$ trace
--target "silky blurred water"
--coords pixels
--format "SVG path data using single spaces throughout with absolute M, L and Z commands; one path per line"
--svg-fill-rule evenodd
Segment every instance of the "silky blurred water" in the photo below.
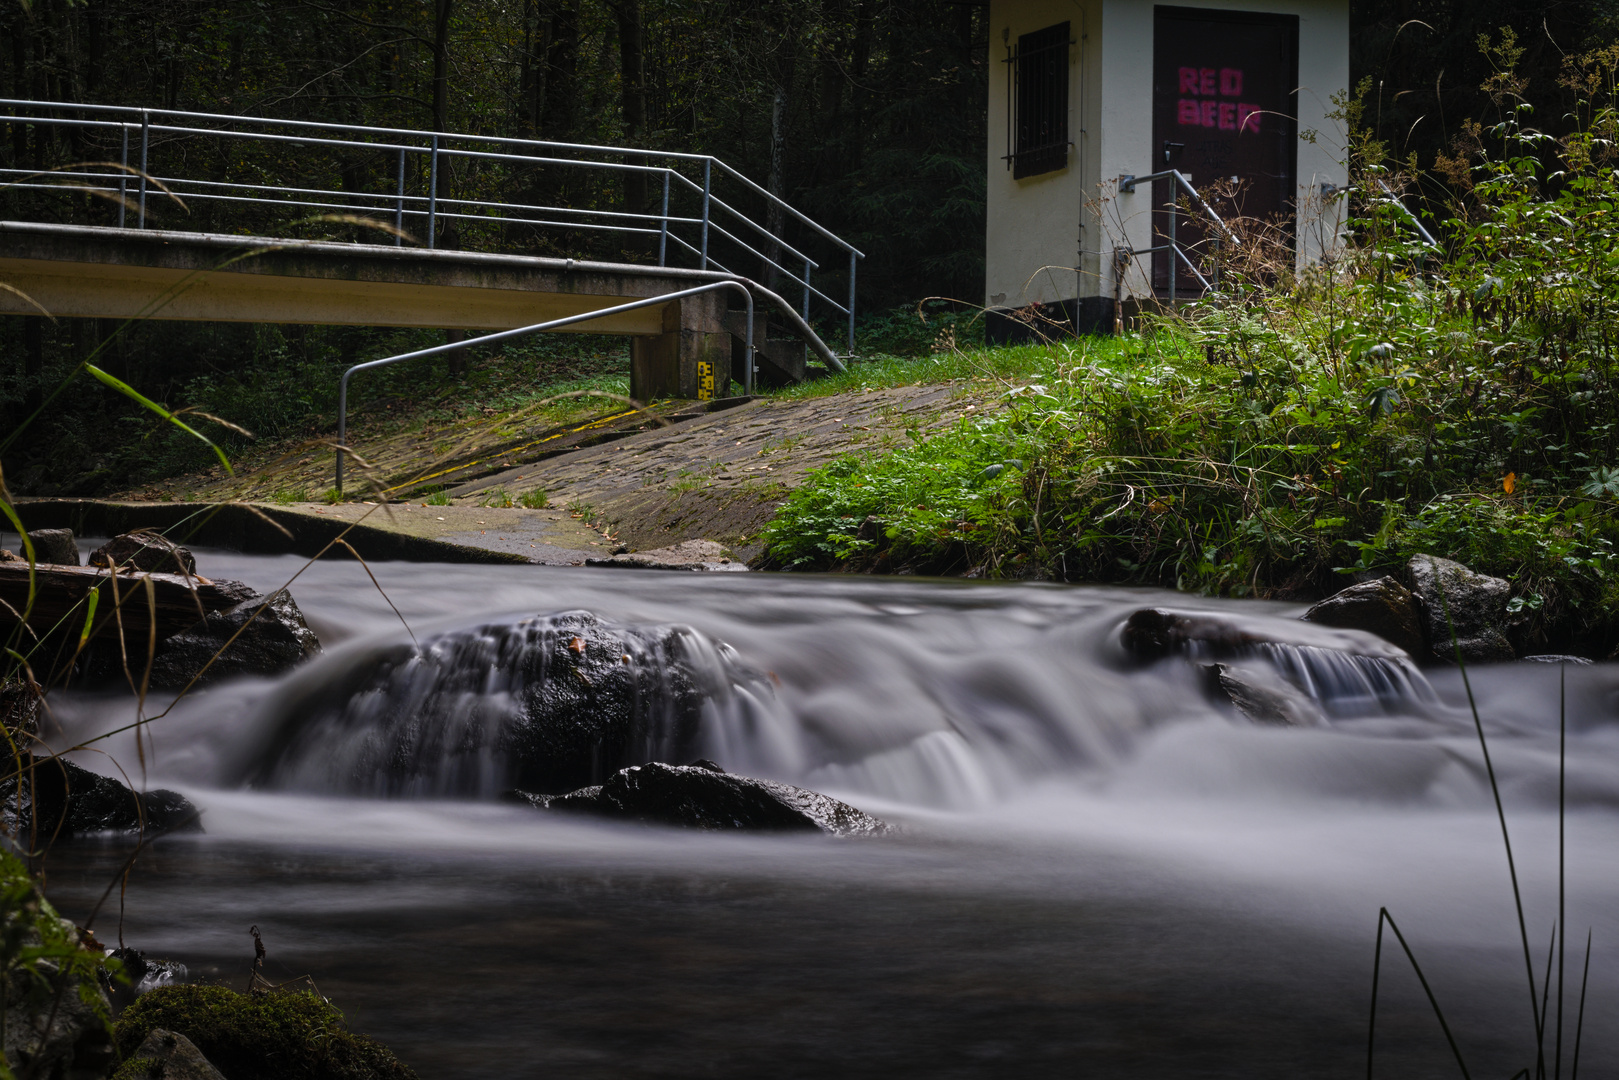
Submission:
M 360 1029 L 390 1044 L 424 1077 L 659 1076 L 1350 1075 L 1364 1069 L 1372 951 L 1379 906 L 1389 906 L 1425 968 L 1475 1076 L 1534 1064 L 1528 985 L 1498 824 L 1457 674 L 1429 672 L 1395 696 L 1344 697 L 1311 729 L 1260 728 L 1210 700 L 1193 664 L 1132 664 L 1117 643 L 1118 624 L 1144 604 L 1211 609 L 1303 649 L 1377 651 L 1370 640 L 1296 623 L 1297 608 L 1125 590 L 758 574 L 708 575 L 575 568 L 373 565 L 397 615 L 356 562 L 335 561 L 305 568 L 291 588 L 328 655 L 281 680 L 235 682 L 194 695 L 148 726 L 147 783 L 181 789 L 203 809 L 206 836 L 164 838 L 139 858 L 121 902 L 124 941 L 241 987 L 253 951 L 248 926 L 263 930 L 273 979 L 310 975 Z M 771 690 L 747 725 L 711 715 L 704 746 L 726 768 L 823 789 L 903 827 L 880 842 L 711 835 L 556 818 L 495 803 L 352 799 L 240 789 L 238 779 L 299 695 L 392 642 L 454 627 L 576 608 L 625 624 L 682 624 L 731 647 Z M 1619 1065 L 1610 1019 L 1619 1000 L 1619 817 L 1619 671 L 1604 665 L 1568 670 L 1569 1044 L 1586 928 L 1595 936 L 1580 1069 L 1599 1076 Z M 1510 820 L 1539 980 L 1556 911 L 1559 669 L 1523 663 L 1472 672 Z M 1386 957 L 1378 1046 L 1383 1075 L 1459 1075 L 1404 959 Z M 70 916 L 86 919 L 129 849 L 111 840 L 59 847 L 49 858 L 49 893 Z M 55 702 L 58 745 L 77 743 L 134 718 L 128 698 L 68 694 Z M 300 571 L 302 560 L 199 552 L 200 572 L 271 589 Z M 142 771 L 129 734 L 75 755 L 91 769 Z M 119 936 L 118 889 L 95 916 L 102 940 Z

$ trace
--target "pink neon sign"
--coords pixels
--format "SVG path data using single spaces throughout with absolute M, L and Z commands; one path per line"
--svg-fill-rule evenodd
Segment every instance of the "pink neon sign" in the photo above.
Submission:
M 1182 126 L 1193 126 L 1245 133 L 1258 133 L 1262 111 L 1260 105 L 1234 100 L 1216 100 L 1220 98 L 1237 99 L 1243 94 L 1244 74 L 1241 68 L 1183 67 L 1178 68 L 1179 93 L 1183 95 L 1177 102 L 1177 123 Z

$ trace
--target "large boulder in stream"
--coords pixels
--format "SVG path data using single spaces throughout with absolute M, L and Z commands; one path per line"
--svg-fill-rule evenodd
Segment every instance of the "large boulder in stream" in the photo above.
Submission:
M 319 654 L 322 646 L 289 593 L 283 590 L 268 597 L 257 594 L 228 608 L 208 613 L 202 621 L 162 642 L 152 662 L 151 686 L 161 689 L 181 689 L 194 680 L 203 685 L 226 678 L 245 675 L 268 676 L 279 674 Z
M 696 756 L 702 718 L 707 709 L 740 708 L 770 693 L 768 682 L 739 663 L 733 650 L 683 626 L 617 626 L 583 610 L 445 632 L 411 645 L 388 646 L 354 662 L 326 682 L 311 680 L 296 699 L 284 703 L 283 719 L 268 746 L 259 749 L 245 779 L 260 786 L 392 796 L 491 797 L 512 788 L 548 795 L 559 795 L 603 780 L 627 766 Z
M 1422 621 L 1422 613 L 1416 599 L 1408 589 L 1393 577 L 1386 576 L 1375 580 L 1352 585 L 1316 604 L 1306 611 L 1301 619 L 1322 625 L 1370 632 L 1397 646 L 1414 658 L 1424 657 L 1427 653 Z
M 686 767 L 655 762 L 620 770 L 604 782 L 561 796 L 551 797 L 518 791 L 509 796 L 517 801 L 553 811 L 712 830 L 737 830 L 783 832 L 816 832 L 840 836 L 867 836 L 887 833 L 890 826 L 850 805 L 817 792 L 785 784 L 730 774 L 712 762 L 700 761 Z
M 111 832 L 126 833 L 201 832 L 198 809 L 180 794 L 162 788 L 138 793 L 118 780 L 92 772 L 62 758 L 29 755 L 21 754 L 21 772 L 0 781 L 0 821 L 9 835 L 33 838 L 34 845 L 45 846 L 52 840 Z
M 1515 659 L 1515 652 L 1506 634 L 1506 606 L 1512 590 L 1508 581 L 1474 572 L 1458 562 L 1430 555 L 1417 555 L 1409 561 L 1408 572 L 1421 606 L 1431 647 L 1431 659 L 1454 664 L 1459 650 L 1463 663 L 1478 663 Z

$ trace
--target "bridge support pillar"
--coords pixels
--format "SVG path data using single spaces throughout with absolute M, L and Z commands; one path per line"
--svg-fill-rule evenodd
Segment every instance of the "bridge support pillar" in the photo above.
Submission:
M 656 336 L 638 336 L 632 339 L 631 397 L 643 402 L 665 398 L 710 399 L 730 396 L 732 337 L 723 327 L 724 296 L 717 292 L 672 302 L 663 308 L 664 331 Z

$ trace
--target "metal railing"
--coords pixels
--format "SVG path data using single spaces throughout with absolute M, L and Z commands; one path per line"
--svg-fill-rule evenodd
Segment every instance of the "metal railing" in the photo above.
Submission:
M 734 289 L 741 292 L 745 301 L 746 320 L 743 383 L 744 394 L 753 393 L 756 362 L 753 337 L 754 321 L 754 302 L 751 290 L 739 281 L 720 281 L 581 314 L 438 346 L 431 347 L 353 365 L 345 371 L 340 380 L 335 486 L 338 495 L 342 493 L 346 439 L 346 410 L 348 387 L 351 377 L 360 371 L 442 354 L 484 344 L 489 344 L 665 303 L 720 289 Z
M 0 172 L 6 191 L 92 191 L 112 199 L 118 227 L 146 228 L 155 194 L 243 213 L 216 225 L 222 232 L 274 221 L 274 214 L 290 209 L 363 217 L 393 226 L 395 245 L 410 235 L 427 248 L 438 246 L 446 229 L 495 246 L 528 248 L 530 254 L 572 254 L 586 236 L 600 245 L 630 239 L 649 260 L 654 241 L 658 266 L 687 264 L 746 277 L 743 259 L 789 280 L 800 294 L 802 317 L 810 320 L 813 300 L 846 322 L 849 352 L 853 353 L 857 271 L 862 252 L 724 162 L 712 156 L 647 149 L 120 106 L 0 99 L 0 123 L 13 131 L 21 124 L 44 130 L 68 136 L 71 159 L 54 169 L 40 161 L 30 169 L 0 142 L 0 155 L 14 157 Z M 657 194 L 658 210 L 603 208 L 617 201 L 613 181 L 645 177 L 648 195 Z M 739 208 L 746 199 L 795 221 L 799 235 L 793 244 Z M 828 257 L 847 264 L 847 298 L 834 297 L 811 281 Z M 340 189 L 298 179 L 323 171 L 344 177 Z M 209 140 L 219 143 L 212 158 L 194 152 Z M 550 200 L 541 195 L 568 195 L 571 186 L 581 198 Z
M 1177 299 L 1178 260 L 1195 276 L 1205 292 L 1213 291 L 1214 283 L 1203 275 L 1187 254 L 1178 237 L 1179 197 L 1183 193 L 1203 215 L 1214 224 L 1223 239 L 1235 245 L 1237 241 L 1235 234 L 1192 186 L 1188 177 L 1178 170 L 1171 169 L 1140 177 L 1125 175 L 1119 177 L 1118 188 L 1121 193 L 1133 193 L 1137 185 L 1168 179 L 1172 181 L 1171 197 L 1167 204 L 1167 227 L 1165 231 L 1166 243 L 1141 249 L 1115 248 L 1115 280 L 1122 279 L 1122 269 L 1130 259 L 1159 252 L 1167 252 L 1171 255 L 1167 277 L 1168 302 L 1172 307 Z

